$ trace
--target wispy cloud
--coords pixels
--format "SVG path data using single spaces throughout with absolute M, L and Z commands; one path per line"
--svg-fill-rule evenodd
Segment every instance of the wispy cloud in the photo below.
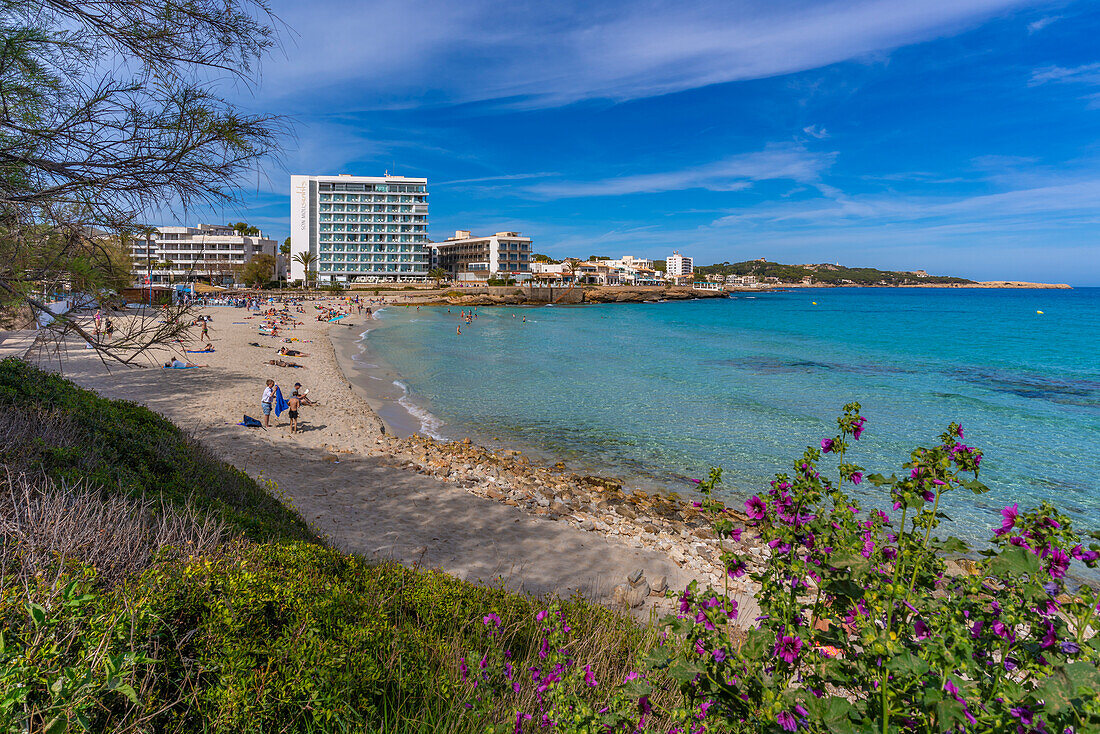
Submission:
M 1029 34 L 1033 34 L 1038 32 L 1062 18 L 1062 16 L 1046 16 L 1030 23 L 1027 26 Z
M 448 104 L 503 99 L 516 106 L 551 107 L 594 98 L 625 100 L 664 94 L 724 82 L 771 77 L 816 68 L 958 33 L 1006 10 L 1029 4 L 1030 0 L 925 0 L 901 4 L 892 0 L 823 0 L 794 8 L 767 0 L 748 0 L 734 4 L 721 0 L 703 0 L 689 4 L 660 1 L 639 4 L 618 0 L 597 4 L 574 0 L 553 3 L 429 0 L 412 4 L 403 0 L 380 0 L 370 5 L 370 12 L 349 13 L 345 1 L 321 0 L 309 3 L 289 3 L 275 8 L 300 35 L 286 44 L 286 58 L 267 65 L 263 94 L 283 96 L 358 85 L 370 95 L 357 95 L 356 103 L 379 106 Z
M 1035 86 L 1048 83 L 1076 83 L 1094 85 L 1100 84 L 1100 63 L 1092 63 L 1074 67 L 1048 66 L 1033 71 L 1030 80 L 1030 85 Z
M 816 182 L 835 157 L 832 153 L 814 154 L 797 145 L 783 144 L 767 146 L 764 150 L 733 155 L 716 162 L 670 171 L 607 178 L 594 181 L 566 182 L 549 182 L 528 187 L 527 191 L 536 196 L 547 198 L 610 196 L 694 189 L 705 189 L 715 191 L 735 191 L 747 189 L 755 182 L 767 180 L 789 180 L 803 183 Z
M 452 180 L 435 183 L 432 185 L 439 186 L 450 186 L 455 185 L 510 181 L 543 178 L 560 175 L 561 174 L 550 172 L 536 172 L 532 173 L 522 173 L 490 176 Z
M 830 137 L 826 129 L 815 124 L 816 125 L 810 125 L 803 128 L 803 132 L 804 132 L 817 139 L 825 139 Z

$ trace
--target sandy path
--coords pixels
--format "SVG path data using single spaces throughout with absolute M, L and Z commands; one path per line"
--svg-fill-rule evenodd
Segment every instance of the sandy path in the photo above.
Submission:
M 362 327 L 363 317 L 352 317 L 350 326 L 331 326 L 314 321 L 312 307 L 302 317 L 306 323 L 286 333 L 302 340 L 289 346 L 311 353 L 311 357 L 281 357 L 308 366 L 300 370 L 267 365 L 281 342 L 257 334 L 258 319 L 246 319 L 242 309 L 211 308 L 214 319 L 209 330 L 216 353 L 182 355 L 210 367 L 190 370 L 163 370 L 158 365 L 167 359 L 163 352 L 152 356 L 159 361 L 147 369 L 106 368 L 90 350 L 70 349 L 59 360 L 65 376 L 108 397 L 132 400 L 161 413 L 210 446 L 221 458 L 253 475 L 272 479 L 311 524 L 339 547 L 374 558 L 386 557 L 439 569 L 465 579 L 495 583 L 502 581 L 510 588 L 564 594 L 576 591 L 601 600 L 634 569 L 643 568 L 650 580 L 665 574 L 671 588 L 683 588 L 691 578 L 663 554 L 616 543 L 597 533 L 588 532 L 473 495 L 453 485 L 396 466 L 375 447 L 382 423 L 342 376 L 326 334 L 327 329 Z M 268 375 L 277 380 L 287 394 L 295 381 L 301 381 L 320 406 L 303 408 L 304 431 L 290 435 L 285 412 L 267 431 L 236 426 L 244 413 L 260 418 L 259 399 Z M 56 356 L 47 366 L 59 367 Z

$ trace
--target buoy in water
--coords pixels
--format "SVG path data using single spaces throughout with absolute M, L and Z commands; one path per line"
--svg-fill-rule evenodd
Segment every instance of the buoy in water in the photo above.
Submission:
M 1037 310 L 1036 313 L 1040 315 L 1045 315 L 1043 310 Z
M 818 305 L 817 302 L 812 302 L 812 305 Z

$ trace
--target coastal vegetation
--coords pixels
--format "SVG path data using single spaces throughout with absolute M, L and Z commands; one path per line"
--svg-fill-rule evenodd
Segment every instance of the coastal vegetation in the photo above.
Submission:
M 542 600 L 457 580 L 442 574 L 369 561 L 328 547 L 269 482 L 258 482 L 217 460 L 172 423 L 132 403 L 107 400 L 19 361 L 0 362 L 0 446 L 3 544 L 0 550 L 0 731 L 613 731 L 1092 731 L 1100 724 L 1100 643 L 1095 635 L 1100 601 L 1094 591 L 1073 581 L 1075 568 L 1095 566 L 1100 545 L 1083 538 L 1049 505 L 1030 512 L 1007 508 L 987 550 L 962 573 L 948 571 L 944 557 L 968 551 L 963 543 L 938 533 L 948 522 L 939 499 L 948 492 L 980 492 L 981 451 L 965 445 L 958 425 L 911 455 L 897 474 L 876 474 L 855 463 L 852 447 L 869 426 L 856 405 L 848 406 L 835 435 L 826 436 L 735 515 L 712 496 L 721 472 L 702 482 L 699 507 L 724 545 L 755 533 L 771 553 L 748 569 L 740 553 L 722 555 L 729 579 L 747 575 L 761 586 L 759 617 L 745 620 L 724 588 L 674 590 L 678 612 L 649 626 L 580 599 Z M 883 507 L 862 508 L 844 489 L 865 482 L 881 488 Z
M 59 377 L 14 360 L 0 362 L 0 718 L 2 732 L 142 731 L 157 732 L 483 731 L 461 700 L 458 655 L 479 641 L 482 616 L 501 618 L 518 664 L 538 651 L 537 600 L 430 572 L 368 561 L 327 547 L 296 512 L 279 501 L 275 483 L 259 483 L 217 459 L 168 420 L 132 403 L 103 399 Z M 624 674 L 656 635 L 618 614 L 578 598 L 562 602 L 563 614 L 584 637 L 584 654 L 603 660 L 599 669 L 610 679 Z
M 772 278 L 781 283 L 800 283 L 809 278 L 813 283 L 831 285 L 876 285 L 969 284 L 975 282 L 964 278 L 930 275 L 919 272 L 889 271 L 858 267 L 848 267 L 835 264 L 785 265 L 763 259 L 733 263 L 727 262 L 695 267 L 695 273 L 700 276 L 717 275 L 724 276 L 755 276 L 760 283 Z

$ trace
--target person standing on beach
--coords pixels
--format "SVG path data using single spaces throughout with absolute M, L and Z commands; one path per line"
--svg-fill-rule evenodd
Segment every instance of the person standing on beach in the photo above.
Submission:
M 261 399 L 261 408 L 264 418 L 264 427 L 270 427 L 270 416 L 274 399 L 275 390 L 277 386 L 274 380 L 268 379 L 266 382 L 266 386 Z
M 290 424 L 290 431 L 292 434 L 297 432 L 298 426 L 298 419 L 300 404 L 300 400 L 296 395 L 292 395 L 287 402 L 288 412 L 288 416 Z

